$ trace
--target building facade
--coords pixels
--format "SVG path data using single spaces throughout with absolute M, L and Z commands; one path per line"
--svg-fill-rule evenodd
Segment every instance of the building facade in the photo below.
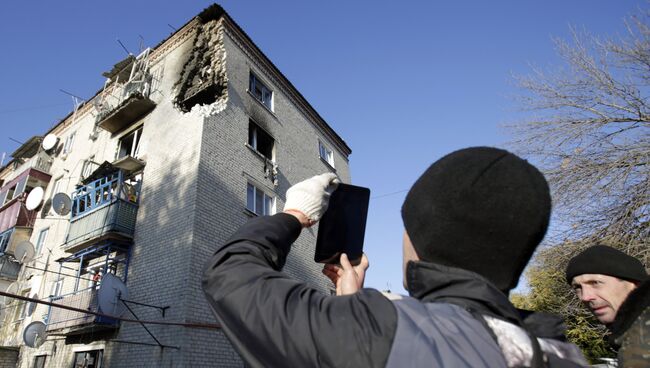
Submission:
M 0 247 L 0 290 L 108 315 L 120 314 L 123 318 L 182 323 L 186 326 L 143 324 L 5 298 L 0 317 L 0 365 L 24 367 L 145 367 L 244 366 L 220 330 L 205 326 L 215 322 L 199 285 L 205 261 L 237 228 L 251 217 L 272 214 L 283 209 L 285 191 L 297 181 L 324 172 L 335 172 L 345 183 L 350 181 L 348 158 L 351 150 L 229 16 L 218 6 L 213 4 L 157 46 L 121 61 L 105 74 L 107 83 L 90 101 L 83 103 L 51 130 L 29 140 L 13 154 L 13 159 L 0 171 Z M 284 271 L 328 293 L 332 287 L 313 260 L 316 228 L 304 231 L 294 246 Z M 41 323 L 46 331 L 29 346 L 25 345 L 25 330 Z M 34 247 L 34 257 L 22 256 L 20 244 L 28 239 Z M 41 198 L 30 193 L 40 187 L 44 192 L 38 207 L 28 211 L 28 196 L 32 202 Z

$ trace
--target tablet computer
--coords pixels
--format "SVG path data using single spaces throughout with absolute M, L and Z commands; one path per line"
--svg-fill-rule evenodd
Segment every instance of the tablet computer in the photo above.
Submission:
M 321 263 L 338 264 L 341 253 L 346 253 L 351 263 L 356 265 L 360 262 L 362 255 L 370 193 L 368 188 L 341 183 L 331 195 L 328 208 L 319 222 L 319 224 L 314 261 Z

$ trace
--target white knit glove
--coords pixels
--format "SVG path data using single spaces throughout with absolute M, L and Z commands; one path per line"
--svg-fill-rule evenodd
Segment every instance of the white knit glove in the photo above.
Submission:
M 331 194 L 337 187 L 340 182 L 336 175 L 332 173 L 325 173 L 305 180 L 294 185 L 287 190 L 284 210 L 297 210 L 303 213 L 311 220 L 315 222 L 319 220 L 327 209 Z

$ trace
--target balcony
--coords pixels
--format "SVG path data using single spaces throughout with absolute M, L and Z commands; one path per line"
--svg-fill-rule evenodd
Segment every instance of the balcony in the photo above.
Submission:
M 118 170 L 92 181 L 76 190 L 72 196 L 72 205 L 71 218 L 65 243 L 63 248 L 66 252 L 75 253 L 94 243 L 106 240 L 112 240 L 120 242 L 130 242 L 134 234 L 137 214 L 140 182 L 124 182 L 122 170 Z M 104 165 L 97 170 L 105 170 Z
M 74 253 L 84 248 L 88 245 L 95 242 L 107 239 L 122 240 L 131 240 L 134 234 L 138 205 L 134 203 L 120 199 L 115 199 L 114 201 L 91 212 L 75 219 L 71 220 L 68 233 L 67 239 L 63 249 L 67 252 Z
M 110 72 L 110 85 L 106 86 L 96 101 L 95 106 L 97 110 L 97 125 L 111 133 L 115 133 L 127 127 L 155 108 L 156 104 L 149 98 L 153 80 L 152 76 L 149 72 L 149 62 L 148 57 L 151 49 L 146 49 L 135 59 L 130 58 L 120 65 L 116 65 L 116 68 L 121 68 L 119 72 L 115 70 Z M 124 77 L 130 75 L 125 83 L 119 83 L 120 76 Z M 130 69 L 130 74 L 125 72 Z
M 87 311 L 113 315 L 117 313 L 114 309 L 110 310 L 102 310 L 98 298 L 102 294 L 117 298 L 124 294 L 116 293 L 116 282 L 106 279 L 109 274 L 126 284 L 129 266 L 131 244 L 107 241 L 93 244 L 72 255 L 56 260 L 60 264 L 57 290 L 74 290 L 73 292 L 63 295 L 51 296 L 50 300 L 55 303 Z M 94 333 L 102 329 L 113 329 L 119 327 L 119 321 L 112 318 L 102 317 L 82 312 L 77 312 L 55 307 L 51 307 L 48 312 L 47 323 L 47 331 L 55 331 L 59 334 L 82 334 L 89 331 Z M 62 269 L 71 270 L 76 270 L 76 277 L 62 277 Z M 74 283 L 73 288 L 69 283 Z M 111 308 L 116 307 L 111 303 Z M 67 281 L 69 285 L 64 285 Z M 118 303 L 117 299 L 113 300 Z
M 89 328 L 96 332 L 98 328 L 114 329 L 119 327 L 119 320 L 90 314 L 72 311 L 60 308 L 51 308 L 48 319 L 47 330 L 49 332 L 55 331 L 66 334 L 82 333 Z M 98 305 L 97 295 L 101 286 L 95 287 L 95 286 L 61 296 L 51 298 L 52 302 L 75 308 L 102 313 Z
M 17 280 L 18 275 L 22 265 L 14 261 L 5 255 L 6 256 L 0 256 L 0 279 L 3 279 L 13 281 Z

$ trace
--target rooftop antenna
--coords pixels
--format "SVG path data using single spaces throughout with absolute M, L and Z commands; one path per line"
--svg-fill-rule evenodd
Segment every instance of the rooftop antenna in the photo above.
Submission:
M 11 137 L 9 137 L 10 140 L 21 145 L 25 144 L 24 143 L 15 139 Z
M 3 152 L 2 155 L 0 162 L 0 166 L 4 166 L 4 161 L 6 157 L 6 152 Z
M 133 54 L 129 52 L 129 51 L 119 39 L 116 39 L 117 41 L 125 51 L 126 52 L 128 56 L 130 56 Z
M 144 37 L 141 35 L 139 35 L 140 41 L 139 50 L 140 54 L 144 49 Z
M 170 24 L 168 23 L 167 25 L 175 32 L 177 29 Z
M 66 91 L 62 89 L 59 89 L 60 91 L 61 92 L 70 96 L 71 96 L 72 100 L 73 100 L 74 110 L 73 110 L 75 114 L 83 102 L 85 102 L 85 99 Z M 74 121 L 74 116 L 73 119 Z

